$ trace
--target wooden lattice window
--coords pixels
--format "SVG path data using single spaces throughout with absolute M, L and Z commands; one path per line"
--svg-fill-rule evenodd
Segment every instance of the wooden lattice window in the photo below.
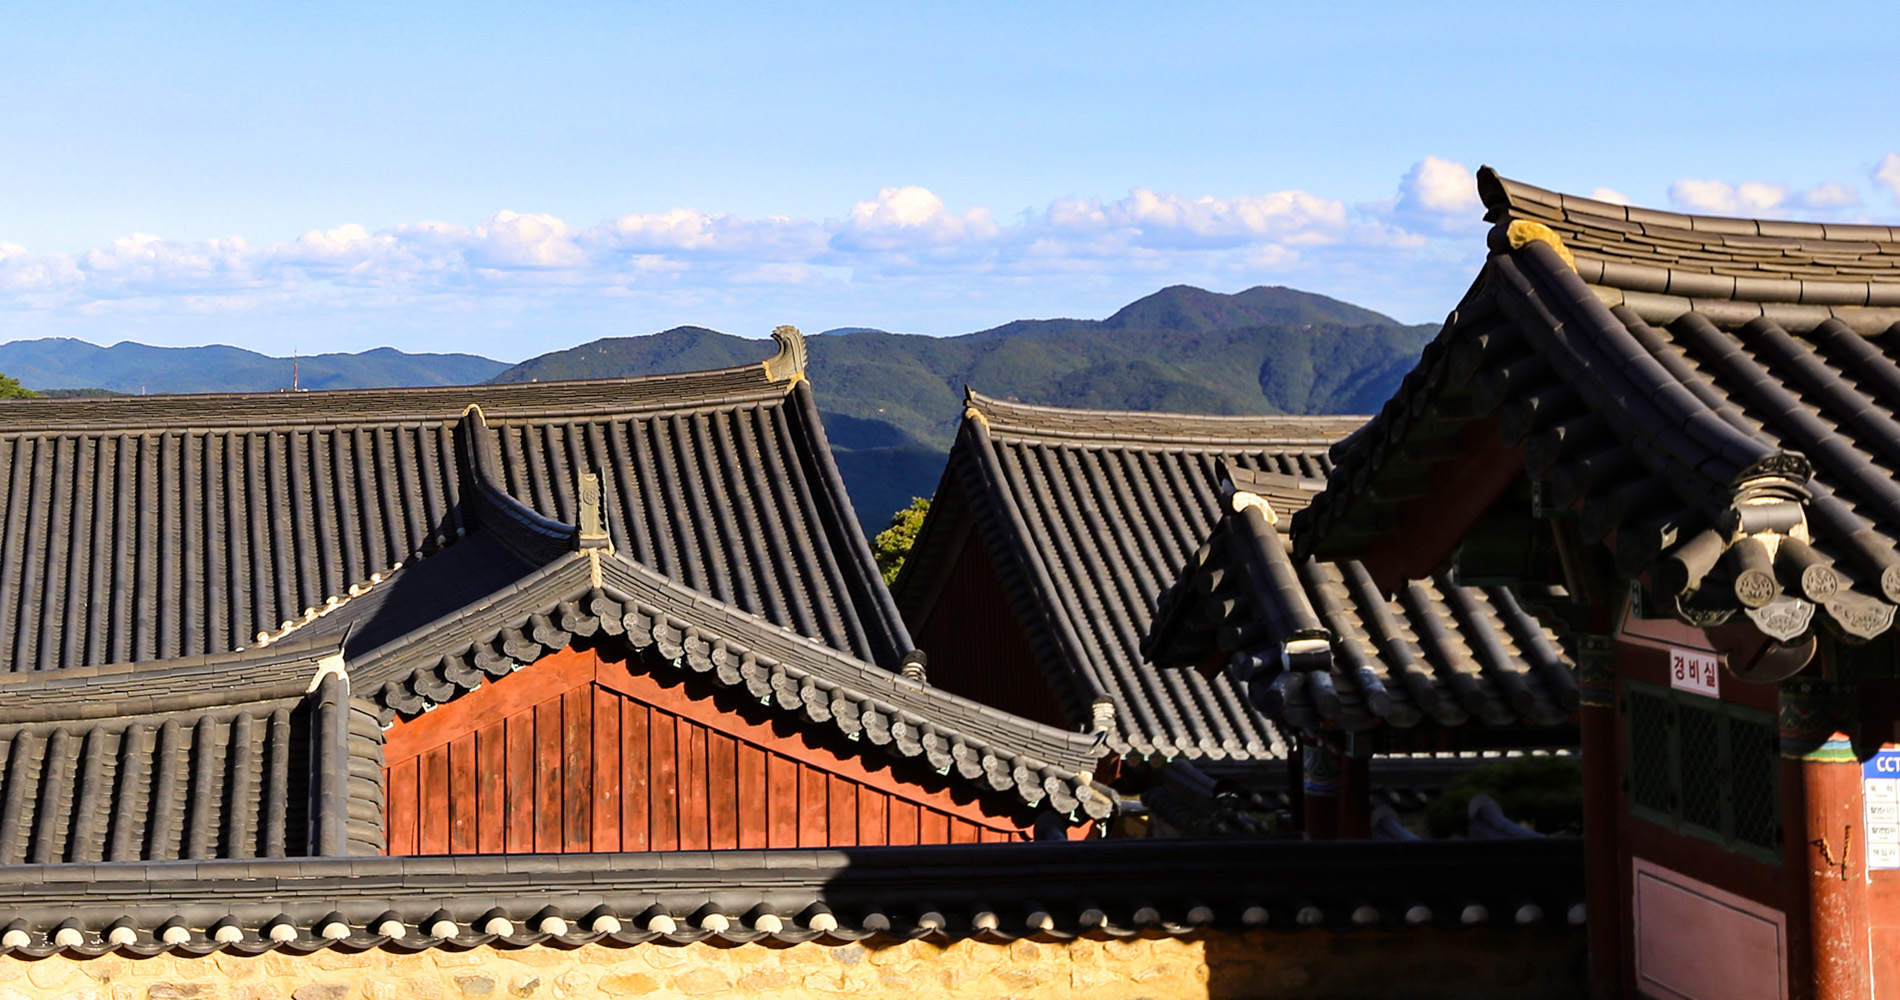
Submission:
M 1624 783 L 1632 814 L 1677 832 L 1692 835 L 1769 863 L 1780 863 L 1781 833 L 1778 776 L 1778 738 L 1774 717 L 1768 713 L 1654 685 L 1627 680 L 1620 706 L 1626 741 L 1627 772 Z

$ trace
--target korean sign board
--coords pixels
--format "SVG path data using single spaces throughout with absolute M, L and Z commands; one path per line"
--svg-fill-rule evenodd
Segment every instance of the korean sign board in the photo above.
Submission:
M 1719 697 L 1720 660 L 1717 653 L 1671 648 L 1669 670 L 1671 687 L 1710 697 Z
M 1900 749 L 1890 746 L 1883 748 L 1863 763 L 1863 794 L 1865 813 L 1865 832 L 1868 869 L 1900 869 Z

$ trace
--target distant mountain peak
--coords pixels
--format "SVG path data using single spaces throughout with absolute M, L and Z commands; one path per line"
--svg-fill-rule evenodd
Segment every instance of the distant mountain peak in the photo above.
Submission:
M 1174 285 L 1132 302 L 1101 323 L 1102 328 L 1164 330 L 1195 332 L 1273 325 L 1401 326 L 1399 322 L 1383 314 L 1321 295 L 1280 286 L 1258 286 L 1230 295 L 1187 285 Z

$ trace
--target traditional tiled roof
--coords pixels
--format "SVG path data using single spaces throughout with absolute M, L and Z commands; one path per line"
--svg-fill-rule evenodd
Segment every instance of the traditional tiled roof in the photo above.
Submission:
M 925 581 L 933 567 L 951 557 L 957 523 L 968 513 L 997 568 L 1013 610 L 1072 726 L 1089 727 L 1094 703 L 1104 699 L 1115 708 L 1111 743 L 1118 752 L 1173 757 L 1253 758 L 1283 755 L 1279 737 L 1232 679 L 1148 668 L 1140 651 L 1158 597 L 1200 546 L 1218 510 L 1216 464 L 1304 477 L 1321 477 L 1329 466 L 1324 450 L 1362 422 L 1358 417 L 1232 417 L 1049 408 L 1003 401 L 972 393 L 938 496 L 894 590 L 910 621 L 918 620 L 931 596 Z
M 1622 575 L 1645 578 L 1650 602 L 1700 626 L 1743 615 L 1776 640 L 1799 641 L 1820 619 L 1854 639 L 1885 632 L 1900 601 L 1900 496 L 1892 476 L 1900 448 L 1900 229 L 1679 215 L 1561 195 L 1505 179 L 1486 168 L 1478 181 L 1492 227 L 1490 258 L 1473 287 L 1393 399 L 1364 431 L 1338 446 L 1328 491 L 1295 525 L 1300 553 L 1335 557 L 1406 548 L 1373 541 L 1415 523 L 1418 510 L 1446 507 L 1453 459 L 1488 439 L 1496 463 L 1519 465 L 1538 485 L 1537 506 L 1549 514 L 1576 515 L 1581 540 L 1610 547 Z M 1410 546 L 1413 563 L 1442 560 L 1449 546 Z M 1381 584 L 1422 568 L 1396 563 L 1381 566 Z
M 1460 587 L 1445 573 L 1406 582 L 1388 599 L 1358 562 L 1296 559 L 1280 529 L 1326 485 L 1323 479 L 1222 468 L 1217 522 L 1172 586 L 1160 596 L 1154 628 L 1143 646 L 1143 654 L 1162 667 L 1222 665 L 1269 717 L 1313 732 L 1328 728 L 1363 729 L 1382 722 L 1404 728 L 1421 724 L 1558 725 L 1572 718 L 1579 702 L 1574 667 L 1555 637 L 1503 587 Z
M 912 644 L 876 569 L 831 459 L 803 371 L 803 339 L 784 327 L 778 355 L 760 365 L 687 375 L 529 385 L 13 402 L 0 407 L 0 732 L 32 722 L 29 743 L 63 721 L 109 717 L 116 726 L 204 727 L 205 768 L 249 782 L 237 764 L 241 718 L 254 744 L 285 698 L 312 720 L 339 696 L 372 721 L 418 714 L 570 644 L 613 643 L 741 690 L 807 725 L 831 726 L 885 754 L 923 760 L 983 793 L 1075 816 L 1107 816 L 1112 799 L 1091 785 L 1098 741 L 1001 713 L 900 675 Z M 172 817 L 183 830 L 219 823 L 211 788 L 193 777 L 191 797 Z M 346 794 L 308 805 L 312 829 L 362 813 Z M 295 839 L 308 853 L 345 854 L 360 836 L 341 826 L 332 835 Z M 82 735 L 70 724 L 60 746 L 120 746 L 143 762 L 149 745 Z M 206 856 L 248 857 L 249 833 L 274 822 L 268 815 L 235 839 L 213 839 Z M 327 758 L 345 793 L 357 770 L 341 750 Z M 6 799 L 68 795 L 48 782 L 37 793 L 9 781 Z M 0 806 L 0 865 L 10 860 L 7 825 L 17 813 Z M 251 708 L 229 708 L 231 691 L 256 691 Z M 94 847 L 79 845 L 58 858 L 85 861 Z M 342 696 L 312 680 L 344 676 Z M 317 785 L 319 768 L 291 780 Z
M 325 948 L 409 950 L 532 945 L 846 942 L 869 939 L 1121 938 L 1267 928 L 1281 931 L 1496 927 L 1575 927 L 1584 921 L 1582 843 L 1568 839 L 1413 844 L 1286 842 L 1267 852 L 1254 840 L 1219 839 L 1023 844 L 1004 850 L 975 846 L 625 854 L 163 862 L 146 865 L 0 865 L 0 953 L 32 957 L 102 955 L 311 953 Z
M 261 656 L 227 655 L 68 671 L 0 675 L 0 867 L 12 865 L 381 853 L 382 847 L 380 778 L 382 734 L 373 704 L 350 697 L 335 644 L 295 643 Z

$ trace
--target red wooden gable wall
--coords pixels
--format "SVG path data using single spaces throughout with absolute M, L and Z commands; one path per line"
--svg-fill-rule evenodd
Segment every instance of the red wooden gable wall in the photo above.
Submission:
M 917 645 L 930 653 L 929 674 L 932 685 L 1002 710 L 1063 729 L 1070 725 L 1007 596 L 1007 591 L 979 530 L 968 530 L 923 621 L 907 621 Z
M 694 683 L 662 682 L 639 663 L 605 659 L 596 652 L 569 648 L 388 731 L 385 744 L 386 834 L 391 855 L 676 850 L 993 842 L 1030 839 L 1028 826 L 923 771 L 924 780 L 896 773 L 881 752 L 836 740 L 811 739 L 759 710 L 737 711 Z

